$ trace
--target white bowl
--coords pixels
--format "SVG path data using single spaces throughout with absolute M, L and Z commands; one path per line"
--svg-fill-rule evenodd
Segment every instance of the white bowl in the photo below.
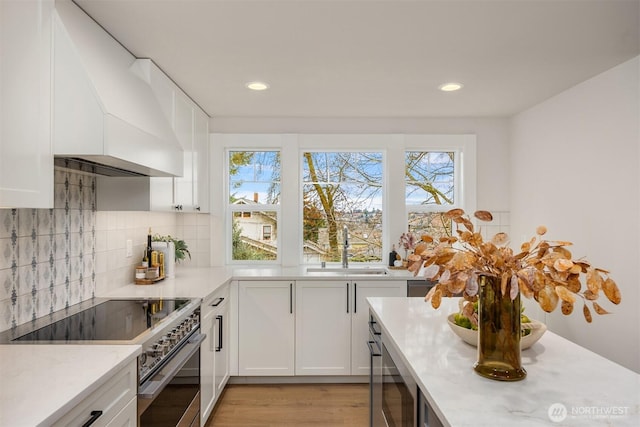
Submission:
M 530 326 L 531 332 L 530 334 L 521 338 L 520 342 L 521 350 L 527 349 L 540 339 L 541 336 L 543 335 L 547 328 L 545 324 L 530 318 L 531 322 L 523 325 Z M 448 323 L 453 332 L 457 335 L 464 341 L 469 344 L 477 347 L 478 335 L 476 330 L 469 329 L 456 325 L 454 321 L 454 314 L 448 315 Z

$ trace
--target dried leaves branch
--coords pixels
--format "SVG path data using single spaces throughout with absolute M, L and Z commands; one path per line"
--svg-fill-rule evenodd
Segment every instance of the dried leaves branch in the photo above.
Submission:
M 491 240 L 486 242 L 462 209 L 452 209 L 444 215 L 457 224 L 457 237 L 442 237 L 437 241 L 425 234 L 416 246 L 413 254 L 408 257 L 409 270 L 417 274 L 422 271 L 425 278 L 439 282 L 429 291 L 425 299 L 438 309 L 442 297 L 462 294 L 466 300 L 473 301 L 477 299 L 479 274 L 500 277 L 503 294 L 509 287 L 511 299 L 515 299 L 519 293 L 526 297 L 535 299 L 544 311 L 553 312 L 559 304 L 564 315 L 571 314 L 577 299 L 583 300 L 583 313 L 587 322 L 593 321 L 588 303 L 598 315 L 610 314 L 597 303 L 601 291 L 610 302 L 618 305 L 621 301 L 621 294 L 618 287 L 607 271 L 593 266 L 584 259 L 574 260 L 567 246 L 571 246 L 572 242 L 544 240 L 542 236 L 548 231 L 545 226 L 539 226 L 534 237 L 520 246 L 520 252 L 516 253 L 508 246 L 510 238 L 504 233 L 498 233 Z M 493 218 L 489 211 L 477 211 L 474 215 L 479 221 L 491 222 Z

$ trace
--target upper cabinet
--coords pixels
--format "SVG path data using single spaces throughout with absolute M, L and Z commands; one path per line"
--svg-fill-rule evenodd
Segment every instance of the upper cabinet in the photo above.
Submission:
M 52 64 L 52 21 L 54 5 L 53 0 L 26 1 L 14 0 L 2 0 L 0 6 L 0 207 L 53 208 L 53 155 L 51 138 Z
M 137 65 L 149 83 L 164 113 L 171 124 L 181 146 L 183 150 L 183 176 L 172 178 L 172 200 L 168 209 L 187 212 L 209 212 L 209 173 L 209 146 L 208 115 L 201 109 L 149 59 L 137 59 Z M 170 187 L 166 182 L 162 183 L 163 178 L 152 178 L 156 187 Z M 166 210 L 160 204 L 153 202 L 154 210 Z M 160 195 L 155 198 L 161 197 L 165 203 L 166 198 Z M 167 194 L 165 189 L 161 194 Z

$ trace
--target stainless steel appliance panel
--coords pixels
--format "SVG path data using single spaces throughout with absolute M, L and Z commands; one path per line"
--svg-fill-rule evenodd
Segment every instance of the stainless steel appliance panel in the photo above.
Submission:
M 370 398 L 369 413 L 370 427 L 384 427 L 386 424 L 382 412 L 382 400 L 383 372 L 381 340 L 381 334 L 379 328 L 374 319 L 370 317 L 369 326 L 369 339 L 367 343 L 370 353 L 369 400 Z
M 200 346 L 205 336 L 196 332 L 172 359 L 150 378 L 141 384 L 138 394 L 138 404 L 139 426 L 160 427 L 189 426 L 200 426 Z

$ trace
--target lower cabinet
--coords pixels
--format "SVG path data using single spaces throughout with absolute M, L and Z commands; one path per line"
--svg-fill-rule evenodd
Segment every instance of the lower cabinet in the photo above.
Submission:
M 351 367 L 351 325 L 353 304 L 350 300 L 353 284 L 345 281 L 296 281 L 295 347 L 295 375 L 350 375 Z
M 238 281 L 238 375 L 243 376 L 289 376 L 294 375 L 295 326 L 294 303 L 295 281 L 273 281 L 266 280 L 262 281 Z
M 369 375 L 370 371 L 370 353 L 367 344 L 369 340 L 369 309 L 365 298 L 374 297 L 406 297 L 406 281 L 353 281 L 354 295 L 354 308 L 352 316 L 351 329 L 351 375 Z
M 201 409 L 200 414 L 201 420 L 200 424 L 204 426 L 229 378 L 229 292 L 229 284 L 222 287 L 203 301 L 201 312 L 201 332 L 207 336 L 201 345 Z
M 366 297 L 406 297 L 406 280 L 301 280 L 294 281 L 240 281 L 238 299 L 238 376 L 283 376 L 294 375 L 303 376 L 326 375 L 336 376 L 369 374 L 368 327 L 368 308 Z
M 137 359 L 134 359 L 124 368 L 111 377 L 102 385 L 55 423 L 52 426 L 72 426 L 91 425 L 95 427 L 104 426 L 135 426 L 137 422 L 137 407 L 136 402 L 137 384 Z

